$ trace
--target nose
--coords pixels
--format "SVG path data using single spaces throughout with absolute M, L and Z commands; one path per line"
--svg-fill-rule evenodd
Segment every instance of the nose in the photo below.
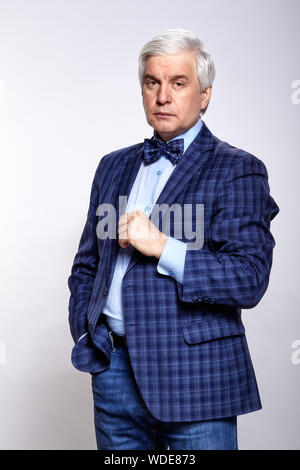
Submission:
M 172 97 L 170 91 L 167 86 L 166 84 L 160 84 L 160 85 L 157 92 L 157 104 L 161 106 L 171 102 L 172 101 Z

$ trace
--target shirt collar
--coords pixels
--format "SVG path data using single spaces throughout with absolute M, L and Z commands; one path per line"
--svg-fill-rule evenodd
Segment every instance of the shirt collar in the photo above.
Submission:
M 199 118 L 196 124 L 184 133 L 175 137 L 169 141 L 167 142 L 178 139 L 183 138 L 184 142 L 184 152 L 186 151 L 189 146 L 193 141 L 200 131 L 203 124 L 203 121 Z M 154 130 L 154 139 L 162 140 Z

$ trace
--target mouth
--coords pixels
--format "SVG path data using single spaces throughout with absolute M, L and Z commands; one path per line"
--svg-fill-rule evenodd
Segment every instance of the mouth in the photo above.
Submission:
M 162 117 L 171 117 L 175 115 L 169 113 L 157 112 L 159 113 L 154 113 L 155 116 Z

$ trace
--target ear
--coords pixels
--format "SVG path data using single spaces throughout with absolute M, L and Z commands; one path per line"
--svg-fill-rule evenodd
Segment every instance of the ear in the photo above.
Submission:
M 205 109 L 208 105 L 212 94 L 212 86 L 210 86 L 201 92 L 202 103 L 201 101 L 201 110 Z

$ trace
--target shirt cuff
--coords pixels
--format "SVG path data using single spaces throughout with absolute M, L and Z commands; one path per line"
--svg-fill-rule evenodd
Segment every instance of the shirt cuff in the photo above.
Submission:
M 171 276 L 181 283 L 183 283 L 184 273 L 184 269 L 186 252 L 187 244 L 175 238 L 169 237 L 166 243 L 158 262 L 157 267 L 158 272 L 165 275 Z

